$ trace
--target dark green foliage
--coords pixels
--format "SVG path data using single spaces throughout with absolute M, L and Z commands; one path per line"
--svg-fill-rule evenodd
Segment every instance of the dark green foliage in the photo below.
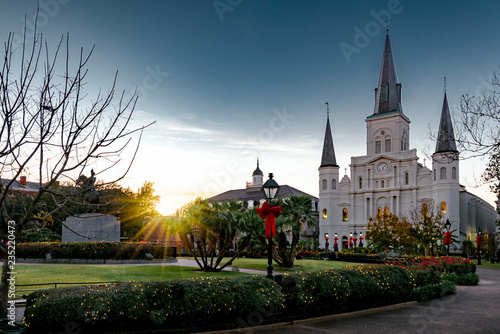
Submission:
M 235 327 L 257 309 L 267 309 L 277 314 L 283 310 L 281 288 L 274 282 L 263 277 L 239 277 L 229 279 L 203 278 L 177 280 L 166 282 L 132 282 L 121 285 L 109 285 L 101 287 L 91 286 L 64 288 L 32 293 L 27 300 L 25 316 L 28 332 L 37 333 L 41 331 L 58 331 L 60 325 L 73 322 L 86 331 L 106 329 L 120 330 L 131 329 L 141 329 L 208 328 L 219 325 Z
M 454 284 L 459 285 L 469 286 L 476 285 L 479 283 L 479 277 L 477 274 L 473 273 L 466 273 L 468 274 L 458 275 L 450 275 L 443 277 L 443 279 L 449 281 L 454 282 Z
M 70 243 L 29 243 L 19 244 L 16 246 L 17 258 L 45 258 L 45 253 L 51 253 L 52 258 L 57 259 L 67 259 L 114 260 L 121 260 L 142 259 L 146 259 L 146 253 L 151 253 L 154 258 L 162 259 L 167 257 L 167 249 L 164 245 L 144 242 L 126 242 L 122 243 L 114 242 L 74 242 Z
M 353 310 L 409 300 L 413 286 L 413 282 L 410 272 L 403 268 L 384 266 L 359 266 L 342 269 L 337 269 L 293 274 L 285 276 L 281 283 L 285 297 L 285 303 L 287 311 L 305 316 L 311 316 L 321 314 L 329 314 L 341 311 Z
M 435 284 L 419 287 L 413 290 L 412 299 L 416 300 L 420 302 L 427 301 L 432 299 L 441 298 L 456 293 L 456 288 L 454 283 L 450 281 L 445 280 L 445 281 Z

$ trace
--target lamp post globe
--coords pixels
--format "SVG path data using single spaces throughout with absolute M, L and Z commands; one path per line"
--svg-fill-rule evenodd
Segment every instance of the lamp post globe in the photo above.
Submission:
M 269 179 L 263 184 L 262 189 L 264 192 L 268 203 L 271 204 L 272 199 L 274 199 L 280 187 L 277 183 L 273 178 L 273 173 L 269 173 Z M 268 260 L 267 273 L 266 278 L 272 279 L 273 281 L 275 277 L 273 271 L 272 258 L 272 254 L 273 246 L 272 235 L 268 239 Z
M 334 238 L 335 242 L 334 243 L 334 251 L 337 252 L 338 252 L 338 243 L 337 245 L 338 236 L 336 232 L 334 235 L 335 240 Z
M 324 233 L 325 243 L 325 251 L 328 252 L 329 250 L 329 237 L 328 233 Z
M 354 233 L 350 232 L 349 244 L 349 248 L 352 248 L 352 242 L 353 234 Z

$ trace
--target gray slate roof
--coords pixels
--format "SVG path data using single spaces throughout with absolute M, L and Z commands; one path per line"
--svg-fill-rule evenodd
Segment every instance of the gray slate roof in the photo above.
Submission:
M 447 98 L 447 94 L 445 92 L 442 110 L 437 141 L 436 145 L 436 149 L 435 153 L 446 152 L 458 152 L 456 146 L 455 138 L 453 128 L 451 117 L 448 104 Z
M 247 201 L 251 200 L 258 201 L 266 198 L 263 190 L 259 187 L 255 188 L 243 189 L 230 190 L 207 199 L 210 201 L 223 201 L 232 199 L 240 201 Z M 293 187 L 286 185 L 281 185 L 276 196 L 278 198 L 283 198 L 287 197 L 291 195 L 304 195 L 309 197 L 314 200 L 318 201 L 318 198 L 308 194 Z
M 401 85 L 398 81 L 393 57 L 391 45 L 388 32 L 387 32 L 379 80 L 378 86 L 376 89 L 376 98 L 374 110 L 374 114 L 380 114 L 395 111 L 403 112 L 401 101 Z M 387 101 L 382 102 L 381 98 L 382 88 L 383 85 L 387 85 Z
M 35 182 L 31 182 L 27 181 L 25 185 L 21 185 L 19 181 L 18 180 L 14 180 L 9 190 L 12 191 L 22 192 L 29 193 L 37 193 L 39 190 L 39 183 Z M 0 178 L 1 182 L 4 188 L 5 187 L 11 182 L 11 179 Z

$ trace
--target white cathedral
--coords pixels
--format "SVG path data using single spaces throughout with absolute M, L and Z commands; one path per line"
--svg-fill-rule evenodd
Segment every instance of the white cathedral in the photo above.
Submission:
M 367 117 L 366 155 L 351 157 L 350 170 L 351 179 L 345 174 L 340 180 L 339 168 L 336 159 L 328 114 L 321 163 L 319 170 L 319 237 L 320 247 L 325 247 L 324 233 L 328 233 L 331 238 L 336 232 L 339 239 L 339 250 L 346 247 L 351 233 L 357 232 L 365 234 L 367 222 L 379 212 L 388 212 L 401 216 L 408 216 L 410 211 L 432 205 L 443 213 L 445 219 L 449 219 L 452 225 L 450 229 L 460 233 L 460 240 L 469 239 L 475 241 L 476 228 L 480 227 L 484 233 L 494 233 L 496 228 L 495 224 L 498 214 L 492 206 L 480 198 L 468 192 L 459 182 L 459 152 L 457 151 L 447 97 L 445 92 L 435 152 L 432 156 L 432 170 L 419 163 L 416 149 L 410 149 L 410 119 L 403 112 L 401 101 L 401 84 L 397 79 L 389 36 L 387 32 L 378 86 L 375 90 L 375 105 L 373 114 Z

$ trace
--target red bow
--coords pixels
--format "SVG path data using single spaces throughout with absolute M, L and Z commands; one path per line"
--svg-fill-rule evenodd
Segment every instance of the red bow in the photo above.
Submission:
M 356 247 L 357 239 L 358 238 L 353 238 L 354 243 L 354 247 Z
M 450 245 L 451 243 L 451 237 L 452 233 L 451 231 L 449 232 L 445 232 L 445 236 L 443 242 L 444 245 Z
M 337 237 L 335 237 L 334 240 L 334 245 L 337 245 L 337 242 L 339 238 Z
M 265 228 L 266 238 L 271 238 L 271 233 L 273 238 L 275 235 L 275 218 L 277 218 L 280 214 L 282 210 L 282 208 L 278 206 L 274 207 L 269 204 L 270 203 L 264 202 L 262 206 L 262 207 L 256 209 L 257 212 L 260 217 L 266 219 Z
M 365 239 L 362 237 L 359 238 L 360 241 Z
M 481 246 L 482 242 L 482 236 L 476 236 L 477 246 Z

